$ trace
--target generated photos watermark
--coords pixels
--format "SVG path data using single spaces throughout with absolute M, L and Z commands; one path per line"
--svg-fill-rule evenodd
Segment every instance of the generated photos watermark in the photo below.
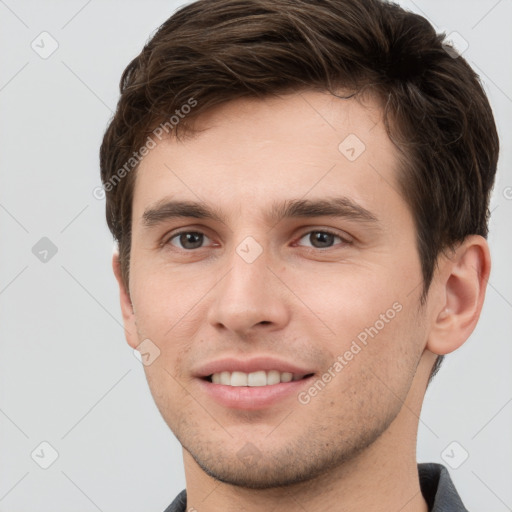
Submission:
M 96 199 L 100 200 L 104 199 L 107 192 L 111 192 L 119 183 L 122 179 L 138 166 L 141 161 L 150 151 L 156 147 L 157 141 L 161 141 L 165 137 L 169 135 L 175 126 L 177 126 L 182 119 L 197 105 L 197 101 L 192 97 L 178 109 L 176 109 L 174 114 L 165 122 L 157 126 L 147 138 L 144 144 L 138 150 L 133 152 L 132 156 L 128 159 L 122 167 L 118 169 L 116 173 L 102 186 L 98 186 L 93 189 L 93 195 Z
M 401 312 L 403 308 L 402 304 L 398 302 L 394 302 L 391 308 L 387 309 L 386 312 L 379 315 L 379 319 L 375 321 L 373 325 L 362 330 L 352 342 L 350 346 L 343 354 L 338 356 L 332 365 L 306 390 L 300 392 L 297 396 L 299 403 L 306 405 L 334 379 L 364 348 L 368 346 L 368 342 L 373 339 Z

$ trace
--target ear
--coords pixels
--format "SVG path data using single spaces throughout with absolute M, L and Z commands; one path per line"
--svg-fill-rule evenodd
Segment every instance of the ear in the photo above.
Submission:
M 441 355 L 449 353 L 460 347 L 469 337 L 477 324 L 482 308 L 491 266 L 490 255 L 487 242 L 481 235 L 469 235 L 450 256 L 442 256 L 439 264 L 438 281 L 436 285 L 439 289 L 436 295 L 440 299 L 436 301 L 433 313 L 433 324 L 425 347 L 435 354 Z
M 113 254 L 112 263 L 113 271 L 119 286 L 120 302 L 123 319 L 126 340 L 131 347 L 135 349 L 139 343 L 137 336 L 137 332 L 135 320 L 135 314 L 130 297 L 129 290 L 127 290 L 122 278 L 121 268 L 118 251 L 116 249 Z

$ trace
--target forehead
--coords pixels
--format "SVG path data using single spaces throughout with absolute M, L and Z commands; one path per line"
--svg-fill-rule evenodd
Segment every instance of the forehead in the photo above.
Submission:
M 201 115 L 193 125 L 200 132 L 179 141 L 172 137 L 162 141 L 144 157 L 138 169 L 135 184 L 133 218 L 141 218 L 147 206 L 165 198 L 217 203 L 237 216 L 249 208 L 255 218 L 276 201 L 302 198 L 315 199 L 329 195 L 344 195 L 371 209 L 384 208 L 394 201 L 403 202 L 399 194 L 396 176 L 397 163 L 396 150 L 386 133 L 379 104 L 370 98 L 365 98 L 364 103 L 354 98 L 342 99 L 327 93 L 309 91 L 264 99 L 240 99 L 225 104 Z

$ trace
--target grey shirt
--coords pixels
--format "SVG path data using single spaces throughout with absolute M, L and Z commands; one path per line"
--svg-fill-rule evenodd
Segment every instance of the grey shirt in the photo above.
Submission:
M 428 505 L 429 512 L 468 512 L 461 500 L 454 486 L 448 471 L 443 465 L 435 463 L 419 463 L 418 469 L 421 491 Z M 187 512 L 186 495 L 186 490 L 183 490 L 172 503 L 164 512 Z

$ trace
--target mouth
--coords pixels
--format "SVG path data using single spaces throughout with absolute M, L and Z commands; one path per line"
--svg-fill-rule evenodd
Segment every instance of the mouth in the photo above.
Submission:
M 312 384 L 316 371 L 301 365 L 293 364 L 290 358 L 261 355 L 247 359 L 241 359 L 237 357 L 227 357 L 206 363 L 193 372 L 201 393 L 222 407 L 231 410 L 272 410 L 276 407 L 290 407 L 300 392 Z
M 276 370 L 259 370 L 248 373 L 239 371 L 225 371 L 213 373 L 202 379 L 213 384 L 235 387 L 262 387 L 273 386 L 278 384 L 299 381 L 313 376 L 313 373 L 301 374 L 302 373 L 283 372 Z

